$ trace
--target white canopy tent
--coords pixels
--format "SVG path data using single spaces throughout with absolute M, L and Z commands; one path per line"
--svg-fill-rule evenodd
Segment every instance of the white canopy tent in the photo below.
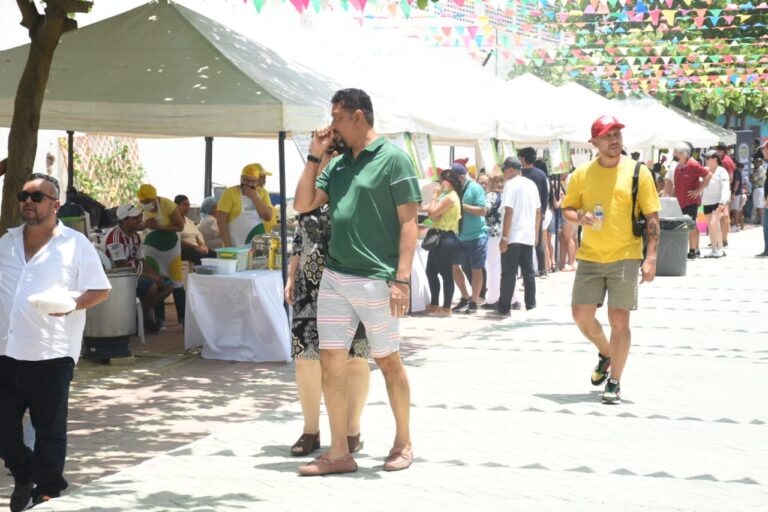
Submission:
M 632 122 L 627 118 L 626 113 L 619 105 L 575 82 L 571 82 L 557 87 L 561 95 L 557 98 L 563 116 L 565 127 L 560 138 L 578 147 L 591 147 L 591 126 L 594 120 L 603 115 L 611 115 L 627 126 L 623 131 L 624 144 L 628 147 L 637 148 L 650 147 L 654 131 L 643 124 Z
M 563 95 L 560 99 L 563 113 L 568 125 L 562 138 L 576 145 L 586 145 L 590 138 L 590 129 L 592 121 L 602 114 L 612 115 L 625 125 L 624 134 L 624 143 L 629 148 L 638 149 L 655 147 L 659 148 L 670 147 L 682 140 L 691 142 L 694 146 L 703 147 L 716 144 L 720 139 L 735 140 L 735 133 L 730 137 L 723 137 L 723 129 L 718 133 L 677 113 L 650 96 L 634 97 L 622 100 L 609 100 L 574 82 L 557 87 Z
M 556 87 L 530 73 L 526 73 L 506 82 L 504 86 L 505 100 L 499 102 L 498 109 L 501 114 L 498 125 L 498 139 L 534 144 L 544 144 L 558 138 L 565 128 L 565 121 L 562 111 L 562 92 Z
M 646 95 L 639 97 L 633 97 L 622 100 L 610 100 L 621 108 L 627 121 L 622 120 L 627 126 L 627 131 L 633 123 L 640 123 L 645 129 L 653 132 L 653 137 L 648 141 L 648 145 L 656 147 L 669 148 L 681 141 L 688 141 L 695 147 L 704 147 L 716 145 L 721 137 L 700 124 L 696 123 L 668 108 L 659 101 L 652 97 Z M 735 133 L 733 139 L 735 143 Z
M 313 19 L 311 25 L 287 37 L 282 27 L 258 21 L 250 27 L 238 27 L 250 37 L 309 67 L 316 67 L 330 74 L 344 87 L 360 87 L 371 96 L 374 106 L 377 130 L 382 133 L 396 133 L 405 132 L 429 134 L 435 140 L 473 142 L 478 139 L 495 137 L 498 112 L 497 100 L 504 83 L 466 56 L 448 55 L 436 48 L 380 31 L 365 31 L 348 19 L 320 17 Z
M 667 108 L 693 122 L 703 127 L 718 137 L 720 142 L 721 141 L 728 145 L 735 145 L 737 136 L 735 132 L 681 109 L 668 104 Z

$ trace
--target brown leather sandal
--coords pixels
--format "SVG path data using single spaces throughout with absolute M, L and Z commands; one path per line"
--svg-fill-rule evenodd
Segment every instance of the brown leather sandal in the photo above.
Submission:
M 291 448 L 291 454 L 294 456 L 306 456 L 319 449 L 320 445 L 319 432 L 316 434 L 302 434 L 296 442 Z
M 353 436 L 347 436 L 348 445 L 349 453 L 354 453 L 359 451 L 364 447 L 364 442 L 360 440 L 360 434 Z

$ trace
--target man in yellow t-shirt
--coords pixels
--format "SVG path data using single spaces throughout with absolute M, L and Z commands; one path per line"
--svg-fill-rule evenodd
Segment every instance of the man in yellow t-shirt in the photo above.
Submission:
M 275 215 L 269 194 L 264 187 L 266 176 L 271 175 L 258 163 L 253 163 L 245 166 L 242 171 L 240 185 L 227 188 L 219 199 L 216 216 L 223 246 L 227 247 L 248 245 L 255 235 L 268 233 L 276 223 L 273 219 Z
M 658 214 L 660 203 L 650 171 L 644 166 L 640 168 L 636 212 L 645 215 L 647 244 L 645 261 L 642 254 L 642 238 L 633 236 L 632 223 L 632 183 L 636 161 L 622 155 L 622 130 L 625 126 L 611 116 L 602 116 L 593 123 L 591 131 L 591 142 L 599 151 L 598 158 L 581 166 L 572 174 L 562 206 L 566 221 L 584 226 L 582 242 L 576 256 L 578 263 L 572 297 L 572 315 L 579 329 L 599 349 L 599 361 L 591 376 L 592 385 L 600 385 L 609 377 L 602 399 L 603 403 L 616 404 L 621 402 L 619 382 L 628 356 L 631 335 L 629 325 L 630 311 L 637 308 L 638 270 L 642 272 L 642 282 L 650 282 L 655 278 L 659 223 Z M 608 313 L 611 329 L 610 342 L 596 318 L 596 309 L 603 304 L 607 291 L 608 297 Z

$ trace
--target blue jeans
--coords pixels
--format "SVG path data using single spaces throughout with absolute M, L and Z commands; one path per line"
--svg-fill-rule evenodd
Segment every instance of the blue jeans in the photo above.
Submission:
M 466 266 L 472 270 L 484 269 L 485 263 L 488 237 L 484 234 L 482 237 L 473 240 L 461 241 L 456 249 L 452 252 L 452 265 Z
M 768 254 L 768 207 L 764 211 L 763 222 L 762 229 L 763 227 L 764 245 L 764 249 L 763 254 Z

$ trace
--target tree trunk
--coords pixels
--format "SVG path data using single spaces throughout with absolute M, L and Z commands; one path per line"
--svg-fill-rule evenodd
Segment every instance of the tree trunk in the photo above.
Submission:
M 88 12 L 93 3 L 77 0 L 47 0 L 45 14 L 41 16 L 32 0 L 16 0 L 22 16 L 22 25 L 28 29 L 31 41 L 29 55 L 15 96 L 14 111 L 8 141 L 8 159 L 3 190 L 2 212 L 0 214 L 0 235 L 4 234 L 9 227 L 17 226 L 20 222 L 18 201 L 15 196 L 22 188 L 34 165 L 41 111 L 54 53 L 62 34 L 77 27 L 76 21 L 67 17 L 67 12 Z

